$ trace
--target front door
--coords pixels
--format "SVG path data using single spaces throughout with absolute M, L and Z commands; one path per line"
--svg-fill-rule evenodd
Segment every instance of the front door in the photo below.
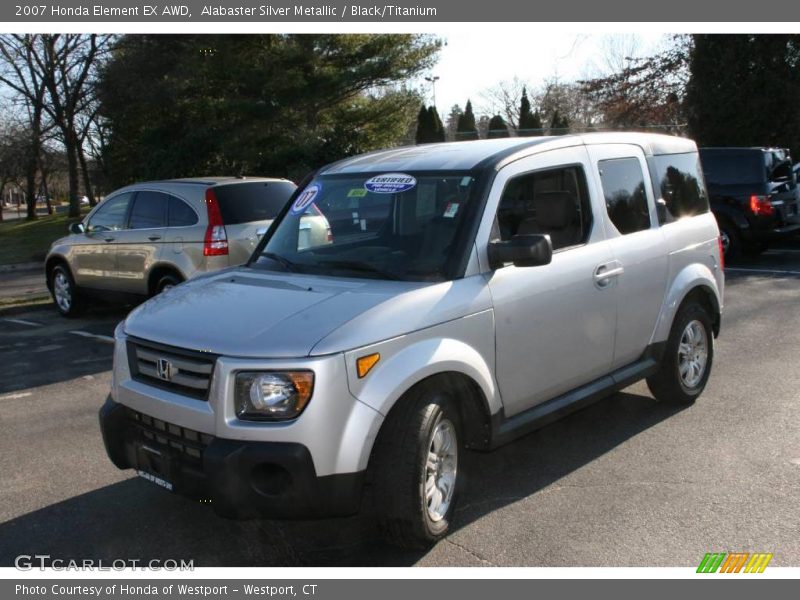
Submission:
M 490 239 L 508 239 L 518 234 L 542 233 L 550 235 L 554 250 L 552 262 L 546 266 L 518 267 L 510 265 L 494 270 L 484 269 L 494 304 L 496 336 L 496 374 L 507 418 L 606 374 L 611 367 L 616 319 L 616 301 L 614 285 L 614 259 L 603 229 L 596 188 L 588 174 L 591 164 L 584 145 L 547 152 L 514 162 L 499 172 L 487 204 L 487 211 L 497 212 L 494 225 L 485 223 L 478 235 L 479 248 L 485 248 Z
M 72 250 L 75 280 L 79 287 L 105 290 L 114 289 L 116 273 L 116 257 L 114 245 L 118 237 L 126 226 L 129 208 L 134 193 L 127 192 L 110 197 L 103 201 L 87 219 L 84 232 L 77 243 L 73 244 Z

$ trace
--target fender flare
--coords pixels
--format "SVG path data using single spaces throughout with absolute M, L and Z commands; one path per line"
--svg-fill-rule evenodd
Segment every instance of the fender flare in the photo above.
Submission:
M 721 294 L 713 273 L 709 267 L 696 263 L 687 266 L 672 280 L 672 284 L 665 297 L 652 338 L 651 343 L 663 342 L 668 338 L 672 324 L 678 309 L 689 294 L 698 288 L 706 293 L 715 313 L 712 317 L 718 325 L 722 309 Z
M 362 402 L 385 416 L 395 404 L 408 390 L 421 381 L 435 375 L 446 373 L 457 373 L 465 376 L 474 382 L 481 391 L 485 401 L 485 408 L 489 416 L 503 409 L 497 385 L 494 378 L 493 369 L 476 349 L 462 341 L 451 338 L 430 338 L 410 344 L 384 361 L 380 361 L 356 396 Z M 363 348 L 358 354 L 363 354 Z

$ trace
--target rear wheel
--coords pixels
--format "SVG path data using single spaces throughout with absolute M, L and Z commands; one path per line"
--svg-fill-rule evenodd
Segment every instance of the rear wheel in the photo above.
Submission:
M 371 469 L 374 488 L 373 503 L 381 533 L 388 542 L 405 548 L 425 548 L 444 537 L 449 529 L 459 489 L 459 451 L 461 447 L 461 429 L 460 416 L 448 394 L 438 389 L 432 383 L 424 383 L 411 390 L 387 418 L 376 442 Z
M 693 301 L 681 307 L 676 317 L 668 339 L 663 359 L 658 372 L 647 379 L 648 387 L 657 400 L 679 405 L 691 405 L 702 392 L 708 380 L 713 362 L 713 335 L 711 317 L 703 306 Z
M 728 261 L 735 261 L 741 256 L 743 245 L 741 235 L 738 229 L 728 221 L 722 221 L 719 225 L 721 242 L 725 260 Z
M 177 275 L 173 273 L 168 273 L 158 278 L 155 288 L 155 293 L 159 294 L 170 289 L 174 287 L 182 282 L 182 278 Z
M 77 316 L 81 313 L 84 307 L 82 300 L 77 293 L 75 284 L 69 269 L 63 265 L 57 265 L 52 270 L 50 276 L 50 288 L 53 299 L 57 309 L 61 315 L 70 318 Z
M 744 251 L 747 255 L 753 257 L 758 256 L 770 248 L 768 242 L 753 242 L 746 245 Z

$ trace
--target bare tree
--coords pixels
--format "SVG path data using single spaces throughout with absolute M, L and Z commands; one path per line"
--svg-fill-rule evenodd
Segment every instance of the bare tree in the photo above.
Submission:
M 110 36 L 71 34 L 42 34 L 41 38 L 43 49 L 42 56 L 36 55 L 48 93 L 53 120 L 60 132 L 67 158 L 69 185 L 69 216 L 76 217 L 80 215 L 79 183 L 79 171 L 83 171 L 87 195 L 92 193 L 82 145 L 89 130 L 89 126 L 80 127 L 80 115 L 86 111 L 96 114 L 95 102 L 91 88 L 91 80 L 98 58 L 107 51 L 111 40 Z
M 481 106 L 481 112 L 485 114 L 502 115 L 506 123 L 513 129 L 517 129 L 519 125 L 520 107 L 523 92 L 526 88 L 531 89 L 529 85 L 515 76 L 511 81 L 502 81 L 481 93 L 481 97 L 485 103 Z
M 29 137 L 26 152 L 26 193 L 27 217 L 30 221 L 36 218 L 36 203 L 37 193 L 36 178 L 39 165 L 43 135 L 50 126 L 45 120 L 46 115 L 45 98 L 47 92 L 44 75 L 39 67 L 36 55 L 36 36 L 28 34 L 9 34 L 0 36 L 0 81 L 10 88 L 19 104 L 23 107 L 22 111 L 26 118 Z

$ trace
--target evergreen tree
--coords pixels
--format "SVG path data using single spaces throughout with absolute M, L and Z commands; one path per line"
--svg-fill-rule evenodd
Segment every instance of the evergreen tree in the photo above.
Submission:
M 428 118 L 431 125 L 431 142 L 445 142 L 445 131 L 444 126 L 437 111 L 435 106 L 431 106 L 427 109 L 429 114 Z
M 509 137 L 509 132 L 506 124 L 501 115 L 496 115 L 489 121 L 487 138 L 491 139 Z
M 520 111 L 518 131 L 518 136 L 537 136 L 542 135 L 542 121 L 538 110 L 532 113 L 530 102 L 528 98 L 526 89 L 524 87 L 520 104 Z
M 468 100 L 463 114 L 459 117 L 456 134 L 459 141 L 470 140 L 475 140 L 479 139 L 478 132 L 476 125 L 475 116 L 473 112 L 471 101 Z
M 459 118 L 464 112 L 458 104 L 454 104 L 451 108 L 446 121 L 445 130 L 446 138 L 448 141 L 452 141 L 456 140 L 456 134 Z
M 686 90 L 685 104 L 690 132 L 700 145 L 715 146 L 734 146 L 769 145 L 790 147 L 796 157 L 800 151 L 800 112 L 796 108 L 800 87 L 800 35 L 695 35 L 689 55 L 690 76 Z
M 430 113 L 423 103 L 420 107 L 417 119 L 417 127 L 415 139 L 416 144 L 421 144 L 431 142 L 431 130 Z

